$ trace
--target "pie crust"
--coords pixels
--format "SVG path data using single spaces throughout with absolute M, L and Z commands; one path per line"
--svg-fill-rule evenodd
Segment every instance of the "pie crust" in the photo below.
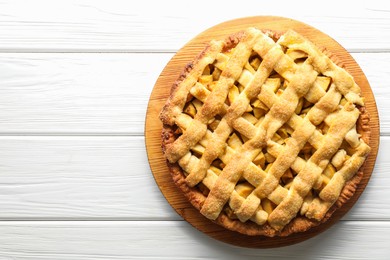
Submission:
M 370 149 L 368 145 L 370 136 L 369 119 L 359 88 L 340 62 L 327 50 L 321 50 L 308 40 L 292 30 L 282 33 L 249 28 L 220 41 L 212 41 L 193 62 L 187 65 L 178 80 L 173 84 L 170 96 L 160 115 L 163 124 L 162 135 L 162 147 L 174 182 L 183 192 L 192 205 L 208 218 L 228 229 L 248 235 L 287 236 L 293 233 L 302 232 L 327 221 L 333 213 L 351 198 L 363 176 L 363 164 Z

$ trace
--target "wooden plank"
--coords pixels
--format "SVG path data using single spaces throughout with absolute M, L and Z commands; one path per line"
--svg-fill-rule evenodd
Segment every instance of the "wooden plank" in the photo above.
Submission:
M 0 20 L 0 51 L 5 52 L 54 52 L 76 52 L 129 51 L 147 52 L 176 51 L 189 40 L 201 32 L 219 23 L 239 17 L 266 15 L 284 16 L 305 22 L 332 36 L 350 51 L 368 50 L 373 51 L 389 50 L 390 42 L 390 28 L 388 6 L 386 1 L 355 1 L 351 4 L 333 0 L 328 2 L 320 8 L 302 8 L 313 4 L 309 1 L 302 1 L 298 3 L 293 1 L 283 1 L 278 4 L 259 5 L 257 1 L 245 0 L 239 5 L 231 6 L 227 5 L 216 15 L 216 10 L 220 10 L 220 3 L 206 0 L 198 1 L 190 7 L 177 0 L 171 3 L 149 1 L 140 1 L 135 5 L 127 1 L 115 1 L 115 5 L 107 1 L 92 1 L 88 0 L 78 1 L 24 1 L 18 0 L 2 2 L 0 6 L 1 13 Z
M 0 134 L 45 134 L 49 135 L 68 134 L 101 134 L 142 135 L 147 103 L 154 84 L 166 64 L 171 58 L 173 54 L 145 54 L 125 53 L 115 54 L 35 53 L 31 54 L 3 53 L 0 57 L 0 119 L 1 125 Z M 390 134 L 390 105 L 388 101 L 390 97 L 390 91 L 386 86 L 390 85 L 390 68 L 388 64 L 390 53 L 354 53 L 353 56 L 365 73 L 374 92 L 380 116 L 381 134 Z
M 0 219 L 107 219 L 111 218 L 118 219 L 144 220 L 151 219 L 180 219 L 167 203 L 156 185 L 150 172 L 142 137 L 89 137 L 85 136 L 77 137 L 42 137 L 0 137 L 0 156 L 1 160 L 0 189 Z
M 64 137 L 24 136 L 6 137 L 2 136 L 0 142 L 0 220 L 73 220 L 96 220 L 100 219 L 115 220 L 176 220 L 181 219 L 172 209 L 159 190 L 151 174 L 147 160 L 143 137 L 96 137 L 78 136 Z M 361 197 L 344 220 L 383 220 L 390 221 L 388 210 L 390 203 L 390 177 L 387 173 L 390 169 L 390 164 L 386 155 L 390 153 L 390 137 L 382 137 L 376 165 L 369 183 Z
M 148 98 L 156 79 L 172 55 L 135 54 L 0 54 L 0 69 L 2 73 L 0 79 L 0 116 L 1 128 L 0 133 L 5 134 L 13 133 L 46 134 L 85 134 L 89 133 L 98 134 L 106 133 L 115 134 L 142 134 L 144 126 L 144 121 Z
M 125 259 L 219 259 L 306 259 L 387 259 L 390 252 L 388 245 L 388 238 L 390 234 L 390 222 L 367 222 L 343 221 L 316 237 L 301 243 L 286 247 L 265 250 L 241 248 L 218 242 L 204 235 L 183 221 L 171 221 L 103 222 L 0 222 L 0 259 L 37 260 L 55 259 L 62 260 Z

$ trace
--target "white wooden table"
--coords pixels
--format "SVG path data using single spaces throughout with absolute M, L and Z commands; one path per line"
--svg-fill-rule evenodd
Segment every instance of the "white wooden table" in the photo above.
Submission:
M 324 6 L 312 1 L 238 1 L 244 5 L 211 1 L 174 2 L 142 0 L 136 3 L 128 1 L 10 1 L 0 1 L 0 259 L 252 259 L 266 259 L 272 257 L 338 259 L 389 259 L 390 251 L 390 162 L 389 158 L 390 148 L 390 5 L 385 1 L 327 1 Z M 144 119 L 149 95 L 160 72 L 178 49 L 201 31 L 226 20 L 253 15 L 273 15 L 289 17 L 310 24 L 334 38 L 348 50 L 363 69 L 375 94 L 381 121 L 381 142 L 375 169 L 365 191 L 353 209 L 337 224 L 321 235 L 296 245 L 275 249 L 249 249 L 236 247 L 216 241 L 199 232 L 179 217 L 165 200 L 154 181 L 148 164 L 144 143 Z

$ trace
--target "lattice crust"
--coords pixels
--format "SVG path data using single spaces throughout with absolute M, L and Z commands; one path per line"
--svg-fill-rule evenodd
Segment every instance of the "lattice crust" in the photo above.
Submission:
M 222 213 L 233 219 L 243 222 L 251 221 L 259 225 L 268 225 L 279 232 L 296 217 L 301 216 L 320 222 L 332 206 L 339 198 L 346 183 L 359 171 L 370 149 L 355 128 L 360 114 L 359 110 L 364 104 L 359 87 L 350 75 L 301 35 L 291 30 L 278 37 L 269 32 L 264 33 L 252 27 L 224 41 L 212 41 L 174 87 L 170 97 L 160 115 L 165 126 L 174 131 L 175 139 L 163 144 L 165 155 L 170 165 L 177 163 L 184 173 L 186 185 L 200 190 L 206 195 L 199 211 L 208 218 L 214 220 Z

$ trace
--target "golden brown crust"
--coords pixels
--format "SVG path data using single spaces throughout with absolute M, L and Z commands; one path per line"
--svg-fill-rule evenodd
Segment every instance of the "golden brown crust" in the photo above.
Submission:
M 260 235 L 272 237 L 275 236 L 287 236 L 294 233 L 304 232 L 311 228 L 327 221 L 335 211 L 348 201 L 354 194 L 359 183 L 364 175 L 363 171 L 364 164 L 355 175 L 347 181 L 336 201 L 330 208 L 324 207 L 325 212 L 322 212 L 323 216 L 320 221 L 315 220 L 315 216 L 311 219 L 299 215 L 294 218 L 280 230 L 278 230 L 268 224 L 259 225 L 251 221 L 242 222 L 237 219 L 231 219 L 223 210 L 214 221 L 214 222 L 232 230 L 251 236 Z M 171 103 L 180 84 L 186 78 L 197 63 L 201 60 L 211 47 L 209 45 L 193 62 L 187 65 L 177 81 L 173 84 L 170 96 L 160 115 L 161 120 L 164 124 L 162 132 L 162 148 L 165 154 L 168 147 L 180 136 L 176 134 L 177 127 L 173 123 L 169 110 L 172 106 Z M 171 164 L 167 159 L 167 163 L 174 182 L 183 192 L 187 198 L 195 208 L 201 211 L 207 197 L 198 187 L 190 187 L 183 171 L 177 162 Z M 369 116 L 364 107 L 359 107 L 360 115 L 357 124 L 357 130 L 364 142 L 369 143 L 370 130 L 369 125 Z M 243 31 L 232 36 L 228 37 L 222 45 L 222 51 L 226 52 L 236 46 L 244 36 Z M 279 38 L 281 34 L 270 31 L 266 34 L 275 40 Z M 284 113 L 285 106 L 277 112 Z M 329 51 L 325 52 L 334 60 Z M 342 67 L 342 63 L 337 60 L 337 64 Z M 353 95 L 352 99 L 357 98 Z M 173 158 L 172 161 L 177 161 Z M 346 91 L 342 89 L 339 91 Z
M 352 177 L 345 185 L 337 201 L 328 211 L 323 219 L 319 221 L 300 216 L 292 220 L 283 230 L 279 232 L 275 230 L 267 224 L 260 226 L 252 222 L 248 222 L 244 223 L 236 219 L 231 219 L 223 212 L 214 222 L 230 230 L 236 231 L 243 234 L 251 236 L 266 236 L 270 237 L 279 236 L 287 236 L 295 233 L 304 232 L 329 220 L 329 219 L 337 209 L 341 208 L 354 194 L 360 182 L 364 175 L 364 164 L 360 169 L 357 174 Z M 176 185 L 183 193 L 189 201 L 196 209 L 200 211 L 205 200 L 206 196 L 196 187 L 190 187 L 186 184 L 184 172 L 177 163 L 172 164 L 167 161 L 167 165 L 170 171 L 173 180 Z M 369 119 L 369 115 L 367 111 L 364 107 L 360 108 L 361 114 L 357 124 L 359 132 L 366 143 L 369 143 L 370 136 Z M 161 136 L 162 136 L 162 149 L 165 151 L 166 146 L 173 142 L 177 137 L 175 136 L 173 127 L 164 125 Z

